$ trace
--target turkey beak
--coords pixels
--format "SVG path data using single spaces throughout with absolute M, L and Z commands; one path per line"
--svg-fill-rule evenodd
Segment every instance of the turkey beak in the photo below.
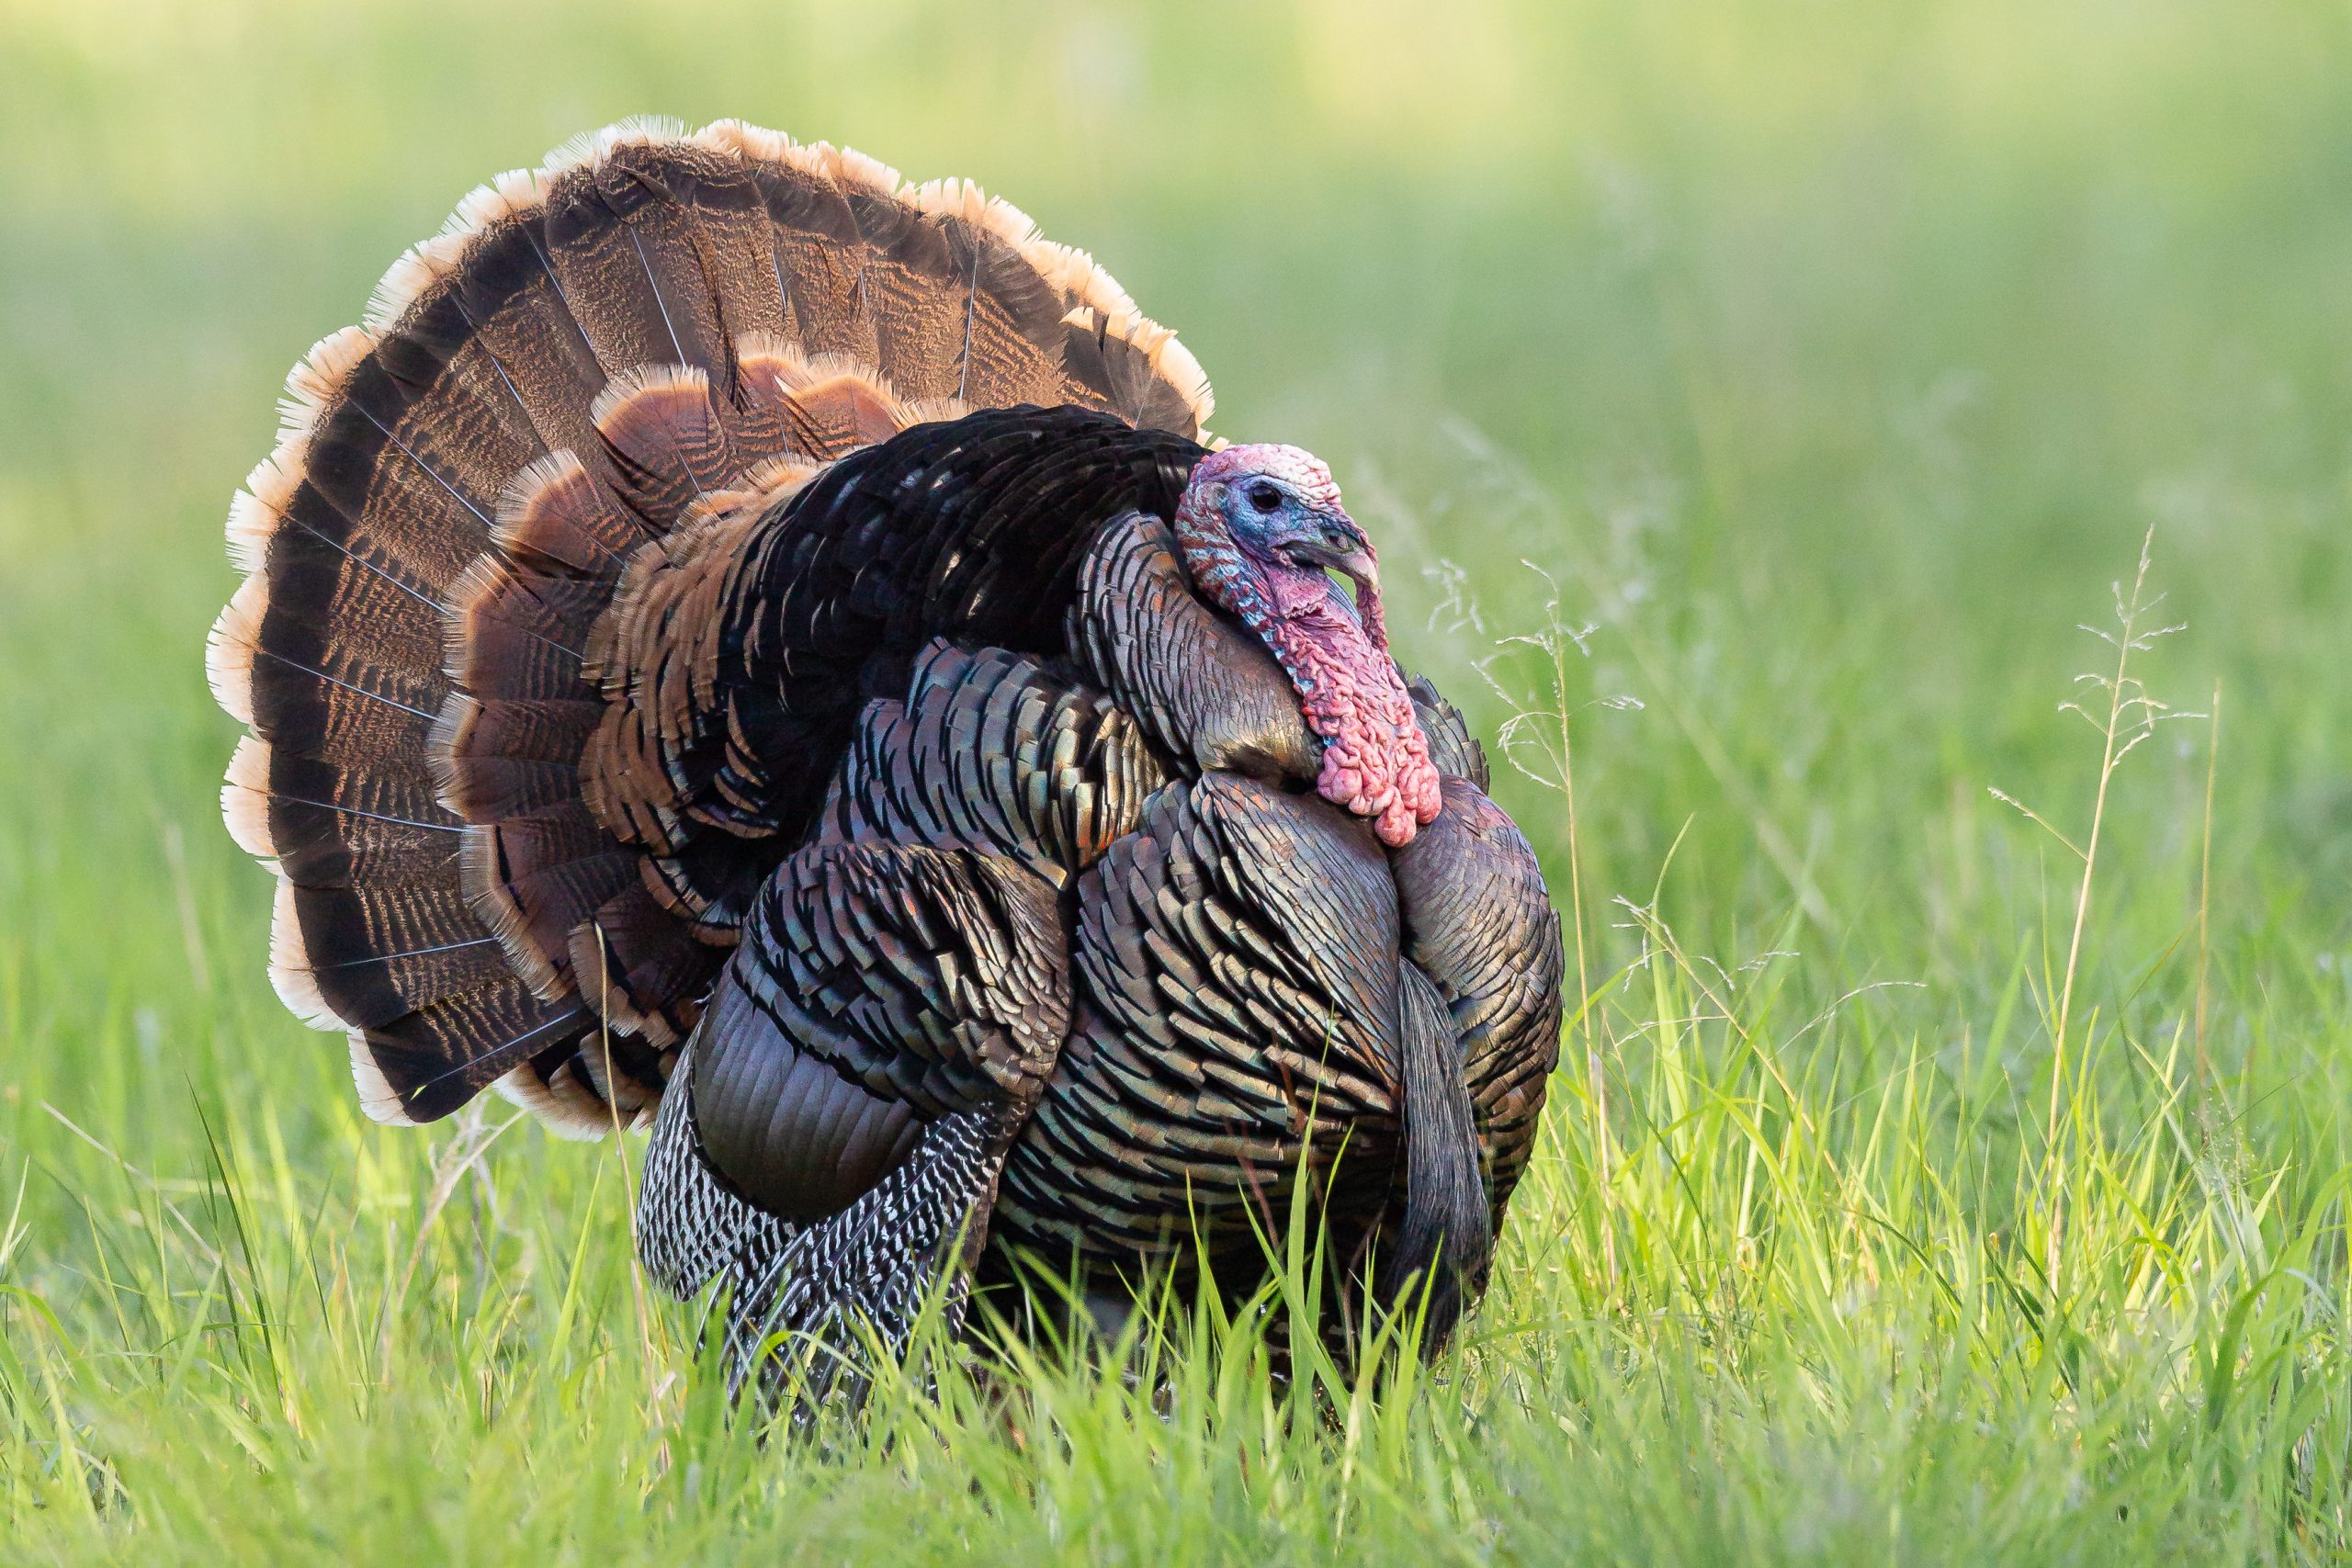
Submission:
M 1321 567 L 1339 573 L 1353 582 L 1359 605 L 1367 600 L 1377 601 L 1380 590 L 1377 562 L 1368 541 L 1350 523 L 1346 526 L 1347 538 L 1344 543 L 1325 538 L 1304 539 L 1293 547 L 1295 553 Z
M 1354 583 L 1359 604 L 1367 599 L 1377 599 L 1380 590 L 1376 560 L 1369 548 L 1357 548 L 1340 553 L 1328 564 Z

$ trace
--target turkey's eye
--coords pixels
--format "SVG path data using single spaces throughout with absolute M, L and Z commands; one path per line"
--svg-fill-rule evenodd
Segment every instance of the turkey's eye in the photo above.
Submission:
M 1282 492 L 1272 485 L 1261 482 L 1250 488 L 1247 493 L 1250 502 L 1256 511 L 1261 513 L 1271 513 L 1278 510 L 1282 502 Z

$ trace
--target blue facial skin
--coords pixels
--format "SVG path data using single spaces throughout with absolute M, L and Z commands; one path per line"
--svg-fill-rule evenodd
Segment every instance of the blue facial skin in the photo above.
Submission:
M 1312 503 L 1278 479 L 1255 474 L 1226 485 L 1221 512 L 1229 533 L 1238 546 L 1258 559 L 1300 570 L 1339 571 L 1364 590 L 1377 591 L 1377 574 L 1368 539 L 1346 512 Z

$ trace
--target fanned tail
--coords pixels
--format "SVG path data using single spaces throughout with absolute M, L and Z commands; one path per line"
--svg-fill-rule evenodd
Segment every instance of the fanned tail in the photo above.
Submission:
M 282 437 L 231 507 L 231 557 L 250 574 L 210 635 L 208 669 L 220 704 L 247 726 L 222 794 L 231 832 L 279 875 L 271 974 L 287 1004 L 311 1023 L 347 1031 L 363 1106 L 379 1121 L 415 1123 L 447 1114 L 492 1082 L 560 1125 L 586 1134 L 646 1120 L 732 938 L 719 870 L 767 825 L 745 800 L 724 833 L 682 838 L 665 791 L 600 788 L 585 752 L 700 788 L 699 761 L 662 750 L 662 711 L 628 700 L 645 670 L 682 667 L 685 680 L 637 692 L 652 702 L 707 698 L 715 610 L 733 548 L 823 466 L 920 423 L 990 406 L 1071 404 L 1189 439 L 1210 407 L 1200 367 L 1082 254 L 1038 239 L 1025 218 L 959 180 L 910 187 L 870 158 L 727 121 L 689 135 L 674 125 L 633 121 L 587 138 L 468 196 L 441 234 L 401 256 L 377 290 L 364 323 L 325 338 L 289 376 Z M 708 777 L 736 789 L 721 735 Z

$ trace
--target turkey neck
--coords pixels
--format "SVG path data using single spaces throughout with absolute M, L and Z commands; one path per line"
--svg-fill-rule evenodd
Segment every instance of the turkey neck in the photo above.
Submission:
M 1392 849 L 1410 841 L 1419 826 L 1424 793 L 1434 797 L 1436 783 L 1424 736 L 1400 674 L 1389 652 L 1378 592 L 1366 585 L 1352 603 L 1325 573 L 1260 560 L 1243 549 L 1194 491 L 1188 488 L 1177 509 L 1174 526 L 1186 566 L 1204 598 L 1239 620 L 1270 650 L 1297 695 L 1304 721 L 1323 744 L 1317 793 L 1346 810 L 1372 818 L 1377 837 Z

